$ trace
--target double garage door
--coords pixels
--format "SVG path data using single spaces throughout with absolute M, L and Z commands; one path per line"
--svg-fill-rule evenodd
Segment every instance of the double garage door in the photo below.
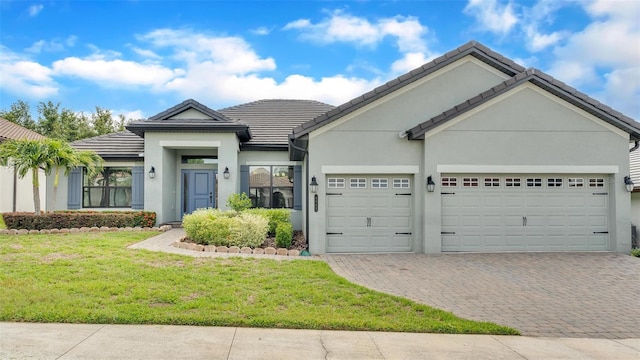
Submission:
M 442 207 L 442 251 L 493 252 L 498 251 L 609 251 L 608 220 L 608 178 L 604 175 L 577 175 L 537 174 L 523 175 L 485 174 L 442 174 L 441 179 Z
M 327 252 L 356 253 L 387 252 L 406 252 L 411 251 L 412 238 L 413 194 L 413 177 L 406 175 L 331 175 L 327 176 L 326 187 L 327 225 L 326 230 Z

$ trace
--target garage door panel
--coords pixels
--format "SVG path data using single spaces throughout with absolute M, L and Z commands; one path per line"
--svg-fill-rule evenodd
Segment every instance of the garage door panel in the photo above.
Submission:
M 602 191 L 607 188 L 606 175 L 551 175 L 539 174 L 525 175 L 521 174 L 509 175 L 500 174 L 472 175 L 480 179 L 481 186 L 464 186 L 461 179 L 471 175 L 457 174 L 442 174 L 442 177 L 459 179 L 454 191 L 443 189 L 449 195 L 442 195 L 442 232 L 456 233 L 452 235 L 442 235 L 442 251 L 597 251 L 608 250 L 609 243 L 608 230 L 608 194 Z M 606 179 L 602 188 L 589 188 L 587 180 L 580 183 L 585 185 L 569 187 L 569 179 L 578 177 Z M 494 179 L 499 178 L 500 182 L 489 186 L 481 180 L 486 176 Z M 513 178 L 520 178 L 520 186 L 513 186 Z M 540 181 L 531 182 L 532 186 L 527 186 L 529 177 Z M 511 179 L 511 187 L 505 184 L 506 177 Z

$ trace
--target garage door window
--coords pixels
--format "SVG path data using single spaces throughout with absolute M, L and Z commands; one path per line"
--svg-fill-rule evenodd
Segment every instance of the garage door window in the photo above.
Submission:
M 582 178 L 568 178 L 568 187 L 571 188 L 580 188 L 584 187 L 584 179 Z
M 505 186 L 508 187 L 521 187 L 521 179 L 519 178 L 505 178 Z
M 562 182 L 563 184 L 562 178 L 548 178 L 547 181 L 547 187 L 552 188 L 557 188 L 562 187 Z
M 388 179 L 384 178 L 372 178 L 371 181 L 371 188 L 385 189 L 388 188 Z
M 362 188 L 367 188 L 367 182 L 365 178 L 350 178 L 350 188 L 359 188 L 364 189 Z
M 541 188 L 542 186 L 542 179 L 540 178 L 527 178 L 526 182 L 526 186 L 529 188 Z
M 484 178 L 484 187 L 499 187 L 500 185 L 500 178 Z
M 345 188 L 345 179 L 343 178 L 328 178 L 328 180 L 327 184 L 328 188 Z
M 477 178 L 463 178 L 463 187 L 478 187 L 479 185 L 479 179 Z
M 407 178 L 396 178 L 394 179 L 393 180 L 393 188 L 397 188 L 395 189 L 402 188 L 410 188 L 410 180 Z
M 592 188 L 603 188 L 604 186 L 604 179 L 602 178 L 590 178 L 589 181 L 589 187 Z
M 443 177 L 441 181 L 443 187 L 457 187 L 457 178 L 453 177 Z

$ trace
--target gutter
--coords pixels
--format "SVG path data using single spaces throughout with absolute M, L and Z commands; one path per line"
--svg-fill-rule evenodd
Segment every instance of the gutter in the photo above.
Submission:
M 14 164 L 13 171 L 13 203 L 12 201 L 13 212 L 15 213 L 17 209 L 17 170 L 15 165 Z
M 640 141 L 636 140 L 633 147 L 629 150 L 629 152 L 633 152 L 634 151 L 640 147 Z

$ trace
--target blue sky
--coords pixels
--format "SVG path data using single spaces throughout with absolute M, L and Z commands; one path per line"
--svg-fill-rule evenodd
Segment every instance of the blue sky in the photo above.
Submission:
M 0 0 L 0 108 L 8 109 L 18 98 L 29 102 L 34 110 L 38 102 L 50 100 L 75 111 L 92 111 L 99 106 L 135 119 L 149 117 L 191 97 L 215 109 L 260 99 L 277 98 L 313 99 L 337 105 L 361 94 L 471 40 L 477 41 L 526 67 L 538 68 L 640 122 L 640 0 L 561 1 L 553 0 L 527 1 L 478 0 L 462 1 L 70 1 L 18 1 Z

